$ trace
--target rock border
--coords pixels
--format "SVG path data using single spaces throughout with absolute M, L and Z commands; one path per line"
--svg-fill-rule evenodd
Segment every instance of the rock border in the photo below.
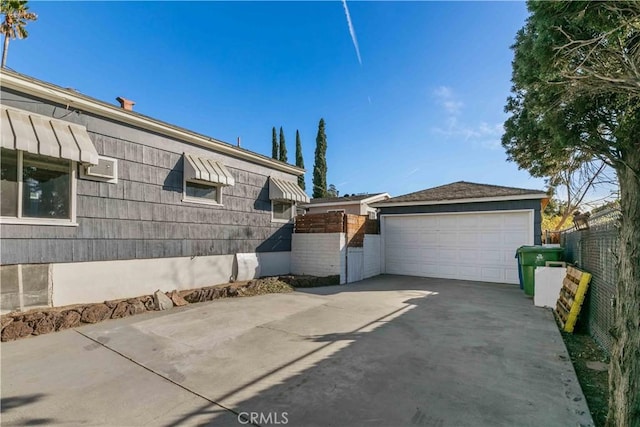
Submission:
M 93 324 L 107 320 L 127 317 L 151 311 L 163 310 L 173 307 L 225 298 L 257 295 L 261 294 L 290 292 L 296 287 L 306 287 L 327 286 L 339 284 L 339 276 L 320 277 L 287 275 L 250 280 L 246 282 L 231 283 L 180 291 L 163 292 L 158 290 L 154 294 L 125 299 L 106 301 L 102 303 L 80 304 L 61 307 L 36 309 L 25 312 L 13 312 L 0 316 L 0 341 L 5 342 L 27 337 L 46 334 L 80 326 L 86 324 Z

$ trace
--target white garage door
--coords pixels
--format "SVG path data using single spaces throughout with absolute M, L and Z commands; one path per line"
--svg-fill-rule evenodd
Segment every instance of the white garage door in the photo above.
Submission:
M 383 228 L 385 272 L 389 274 L 396 274 L 518 284 L 518 275 L 517 262 L 514 258 L 517 247 L 533 244 L 533 211 L 506 212 L 482 213 L 429 214 L 399 216 L 383 216 Z

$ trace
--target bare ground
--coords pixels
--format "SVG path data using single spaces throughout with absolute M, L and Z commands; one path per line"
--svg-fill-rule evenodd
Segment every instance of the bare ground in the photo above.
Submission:
M 569 352 L 575 370 L 582 389 L 587 401 L 589 409 L 596 427 L 604 426 L 608 410 L 608 370 L 603 370 L 593 369 L 593 364 L 588 362 L 599 362 L 608 364 L 609 358 L 602 348 L 598 345 L 592 337 L 585 333 L 579 334 L 573 334 L 561 332 L 566 346 Z M 592 367 L 587 366 L 588 363 Z

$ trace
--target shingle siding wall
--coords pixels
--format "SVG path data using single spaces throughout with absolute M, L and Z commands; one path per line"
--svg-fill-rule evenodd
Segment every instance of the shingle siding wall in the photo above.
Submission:
M 296 180 L 295 176 L 138 129 L 81 113 L 73 113 L 64 118 L 86 126 L 99 154 L 118 159 L 118 182 L 115 184 L 77 179 L 77 227 L 2 224 L 0 228 L 2 243 L 0 250 L 0 264 L 29 263 L 48 263 L 230 254 L 241 252 L 290 251 L 292 225 L 271 222 L 271 204 L 268 193 L 268 176 Z M 183 156 L 184 151 L 213 158 L 225 164 L 236 180 L 236 185 L 222 188 L 222 207 L 182 202 Z M 2 89 L 3 104 L 59 118 L 68 113 L 63 106 L 55 106 L 33 99 L 25 98 Z
M 462 212 L 477 212 L 488 211 L 511 210 L 528 210 L 530 209 L 534 211 L 534 244 L 538 245 L 541 244 L 541 200 L 524 200 L 470 203 L 459 203 L 432 205 L 416 206 L 386 207 L 380 208 L 379 215 L 396 214 L 435 213 Z

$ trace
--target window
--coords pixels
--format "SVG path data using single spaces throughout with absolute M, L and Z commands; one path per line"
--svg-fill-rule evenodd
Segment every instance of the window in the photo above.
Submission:
M 213 204 L 217 205 L 221 204 L 221 195 L 220 186 L 211 183 L 207 183 L 185 180 L 184 189 L 184 200 L 199 203 Z
M 289 222 L 294 216 L 296 212 L 296 202 L 309 203 L 309 198 L 303 190 L 298 185 L 297 181 L 269 177 L 269 197 L 272 202 L 272 221 L 277 222 Z
M 184 165 L 183 182 L 184 186 L 183 193 L 183 201 L 188 202 L 215 205 L 222 205 L 222 188 L 226 186 L 231 186 L 235 185 L 235 179 L 223 164 L 212 159 L 191 154 L 185 153 L 183 157 Z
M 275 221 L 289 222 L 293 218 L 294 206 L 294 202 L 284 201 L 272 201 L 272 219 Z
M 4 222 L 12 222 L 12 218 L 19 222 L 39 222 L 48 220 L 74 222 L 75 218 L 74 206 L 75 200 L 75 174 L 72 161 L 36 155 L 19 151 L 2 149 L 0 154 L 1 174 L 1 214 Z

